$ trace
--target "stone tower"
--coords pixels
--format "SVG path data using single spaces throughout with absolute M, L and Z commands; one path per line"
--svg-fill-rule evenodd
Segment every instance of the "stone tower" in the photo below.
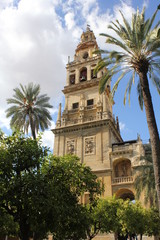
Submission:
M 102 58 L 100 54 L 95 53 L 98 47 L 93 31 L 92 32 L 88 25 L 86 31 L 82 33 L 80 42 L 75 51 L 74 60 L 68 63 L 66 67 L 67 72 L 66 85 L 63 90 L 65 97 L 65 104 L 64 111 L 61 113 L 61 103 L 59 106 L 58 119 L 57 117 L 56 127 L 53 131 L 55 135 L 54 152 L 55 155 L 76 154 L 82 162 L 91 167 L 92 171 L 100 178 L 105 185 L 105 189 L 104 196 L 111 196 L 115 194 L 120 197 L 134 199 L 133 179 L 134 167 L 138 164 L 138 160 L 143 150 L 141 139 L 125 142 L 123 142 L 120 134 L 118 118 L 114 119 L 112 112 L 112 107 L 110 99 L 109 101 L 110 91 L 110 84 L 107 85 L 106 90 L 102 95 L 99 95 L 99 81 L 105 71 L 107 71 L 105 68 L 96 75 L 94 73 L 94 69 L 98 62 Z M 88 198 L 86 194 L 81 202 L 86 202 Z

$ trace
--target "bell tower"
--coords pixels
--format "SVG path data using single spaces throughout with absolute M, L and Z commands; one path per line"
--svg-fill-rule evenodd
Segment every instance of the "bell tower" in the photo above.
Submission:
M 78 156 L 82 162 L 91 167 L 93 171 L 102 178 L 103 182 L 110 182 L 110 187 L 106 189 L 109 191 L 107 195 L 112 195 L 111 191 L 111 164 L 109 152 L 111 151 L 113 143 L 119 143 L 123 142 L 120 133 L 118 119 L 115 120 L 112 114 L 112 106 L 109 99 L 110 91 L 110 83 L 108 84 L 105 92 L 101 96 L 99 93 L 99 81 L 106 70 L 106 67 L 96 75 L 94 69 L 101 58 L 100 54 L 95 53 L 95 50 L 99 50 L 94 33 L 91 31 L 88 25 L 86 31 L 82 33 L 80 42 L 75 51 L 74 60 L 66 65 L 67 76 L 66 79 L 66 86 L 64 86 L 63 92 L 65 96 L 65 102 L 64 111 L 61 113 L 61 105 L 60 103 L 56 127 L 53 131 L 55 135 L 54 154 L 62 156 L 66 154 L 74 154 Z

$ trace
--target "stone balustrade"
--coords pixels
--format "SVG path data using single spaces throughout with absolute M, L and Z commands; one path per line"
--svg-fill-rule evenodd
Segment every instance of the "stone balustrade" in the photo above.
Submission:
M 133 183 L 133 176 L 127 176 L 125 177 L 119 177 L 113 178 L 112 183 L 112 184 L 116 184 L 129 183 Z
M 128 150 L 132 150 L 133 148 L 134 147 L 130 144 L 125 144 L 127 145 L 123 144 L 125 145 L 115 145 L 112 147 L 113 149 L 112 148 L 113 152 L 116 151 Z

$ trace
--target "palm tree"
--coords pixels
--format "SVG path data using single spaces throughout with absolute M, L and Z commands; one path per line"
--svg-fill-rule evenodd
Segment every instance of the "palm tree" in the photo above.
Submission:
M 126 89 L 124 99 L 124 104 L 126 101 L 126 95 L 128 94 L 130 102 L 130 93 L 132 85 L 135 81 L 135 75 L 139 76 L 138 77 L 137 82 L 137 90 L 139 103 L 142 110 L 143 110 L 143 103 L 145 108 L 147 122 L 150 136 L 152 151 L 152 155 L 156 187 L 158 199 L 159 212 L 160 214 L 160 146 L 159 135 L 155 118 L 151 96 L 149 86 L 149 78 L 156 87 L 159 94 L 160 94 L 160 79 L 156 76 L 156 72 L 160 75 L 160 29 L 159 31 L 160 20 L 153 28 L 153 24 L 160 5 L 159 5 L 157 9 L 153 15 L 150 19 L 145 20 L 145 9 L 140 13 L 138 9 L 137 9 L 136 13 L 132 15 L 132 20 L 130 25 L 121 12 L 121 14 L 123 21 L 123 25 L 117 20 L 109 25 L 109 29 L 111 29 L 117 36 L 117 38 L 111 35 L 107 34 L 100 34 L 106 37 L 106 43 L 114 45 L 114 48 L 118 47 L 117 50 L 109 51 L 99 50 L 99 53 L 104 53 L 104 58 L 100 60 L 95 70 L 97 72 L 105 67 L 109 70 L 105 73 L 100 81 L 100 93 L 102 93 L 105 89 L 107 82 L 110 81 L 111 77 L 116 74 L 120 74 L 118 79 L 114 85 L 112 91 L 112 96 L 113 96 L 120 82 L 126 74 L 131 74 Z
M 12 98 L 7 99 L 7 103 L 13 105 L 7 109 L 6 112 L 6 116 L 8 117 L 12 117 L 10 123 L 11 127 L 13 127 L 19 130 L 23 130 L 25 131 L 23 132 L 28 134 L 28 131 L 29 127 L 30 127 L 33 138 L 36 139 L 36 134 L 40 128 L 43 131 L 49 127 L 50 125 L 50 120 L 52 119 L 49 111 L 48 108 L 52 108 L 52 106 L 48 102 L 50 98 L 45 94 L 41 95 L 39 95 L 40 91 L 40 85 L 38 84 L 33 85 L 33 83 L 30 83 L 26 86 L 22 86 L 24 85 L 20 84 L 20 88 L 15 88 L 14 91 L 15 93 Z
M 153 163 L 151 153 L 151 149 L 150 144 L 146 144 L 145 146 L 144 144 L 145 150 L 145 157 L 141 157 L 142 164 L 141 165 L 136 167 L 137 172 L 138 172 L 135 177 L 134 185 L 136 192 L 136 197 L 139 199 L 142 193 L 144 193 L 144 198 L 145 204 L 149 203 L 151 207 L 152 205 L 156 206 L 157 204 L 157 195 L 155 187 L 155 180 L 154 176 Z

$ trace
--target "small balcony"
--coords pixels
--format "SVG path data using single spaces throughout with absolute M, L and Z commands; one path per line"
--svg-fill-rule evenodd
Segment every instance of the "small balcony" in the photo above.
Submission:
M 86 110 L 96 109 L 96 105 L 89 105 L 85 107 L 85 111 Z
M 79 110 L 79 108 L 77 108 L 69 110 L 69 114 L 77 113 Z
M 123 184 L 133 183 L 133 176 L 127 176 L 123 177 L 117 177 L 113 178 L 112 183 L 112 185 Z

